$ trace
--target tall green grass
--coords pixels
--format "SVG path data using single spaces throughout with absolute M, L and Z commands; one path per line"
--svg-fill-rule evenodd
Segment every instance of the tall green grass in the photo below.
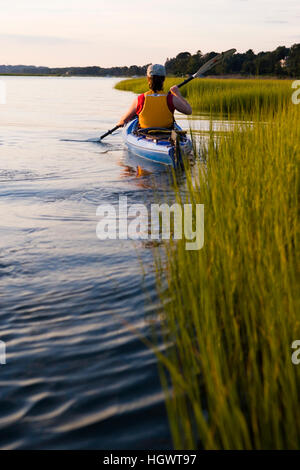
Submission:
M 157 284 L 161 302 L 162 334 L 166 345 L 172 344 L 167 353 L 159 356 L 162 382 L 164 386 L 170 423 L 175 449 L 300 449 L 300 365 L 293 365 L 291 361 L 293 340 L 300 339 L 298 204 L 299 199 L 300 105 L 290 105 L 279 113 L 266 116 L 267 126 L 258 122 L 246 123 L 219 137 L 216 145 L 213 138 L 196 166 L 186 170 L 187 193 L 175 188 L 175 196 L 183 202 L 200 203 L 205 205 L 205 245 L 200 251 L 185 251 L 185 240 L 164 242 L 163 255 L 156 252 Z M 208 80 L 205 93 L 213 94 Z
M 291 99 L 291 81 L 289 80 L 229 79 L 196 79 L 181 89 L 183 95 L 188 99 L 192 106 L 194 112 L 210 112 L 235 113 L 253 113 L 254 110 L 265 112 L 270 110 L 275 111 L 284 107 L 290 103 Z M 135 93 L 142 93 L 146 91 L 148 87 L 146 78 L 138 78 L 125 80 L 116 84 L 115 88 L 126 91 L 131 91 Z M 179 83 L 183 79 L 175 78 L 167 78 L 165 84 L 165 90 L 168 90 L 171 86 Z

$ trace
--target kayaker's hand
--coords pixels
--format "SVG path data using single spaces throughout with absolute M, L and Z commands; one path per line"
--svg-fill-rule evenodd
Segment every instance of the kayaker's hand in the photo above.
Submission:
M 122 127 L 126 124 L 124 119 L 122 119 L 116 124 L 121 127 Z
M 178 87 L 178 86 L 175 85 L 170 88 L 170 92 L 175 96 L 181 97 L 182 96 Z

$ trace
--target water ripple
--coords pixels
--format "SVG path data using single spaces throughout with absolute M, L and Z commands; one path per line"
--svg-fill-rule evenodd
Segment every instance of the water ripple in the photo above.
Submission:
M 161 176 L 136 178 L 135 166 L 125 160 L 120 133 L 110 137 L 103 143 L 95 142 L 102 130 L 112 128 L 121 107 L 127 107 L 133 97 L 113 90 L 114 79 L 72 79 L 8 77 L 12 100 L 6 107 L 6 119 L 1 131 L 0 166 L 0 215 L 1 219 L 0 254 L 0 340 L 6 341 L 7 363 L 0 366 L 0 449 L 86 449 L 171 448 L 171 442 L 163 395 L 158 375 L 156 355 L 141 340 L 137 333 L 151 339 L 152 321 L 157 315 L 157 300 L 151 252 L 146 243 L 123 240 L 99 241 L 96 237 L 96 209 L 99 204 L 118 204 L 119 196 L 127 196 L 129 201 L 150 204 L 154 197 L 153 189 L 157 188 L 156 197 L 164 194 L 168 187 L 168 178 Z M 53 100 L 53 93 L 60 93 L 64 98 L 63 103 Z

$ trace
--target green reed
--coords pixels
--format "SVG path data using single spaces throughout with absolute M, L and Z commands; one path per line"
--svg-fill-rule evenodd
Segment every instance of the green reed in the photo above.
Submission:
M 248 113 L 252 113 L 254 109 L 266 111 L 280 109 L 288 104 L 291 100 L 291 80 L 238 79 L 196 79 L 181 89 L 183 95 L 188 99 L 192 106 L 194 111 L 201 112 L 211 112 L 234 113 L 238 112 Z M 126 91 L 131 91 L 135 93 L 144 93 L 148 88 L 146 78 L 125 79 L 116 84 L 115 88 Z M 167 90 L 173 85 L 180 83 L 183 79 L 175 78 L 167 78 L 165 84 L 165 90 Z
M 290 105 L 279 113 L 266 115 L 264 124 L 254 120 L 237 126 L 225 135 L 219 135 L 216 143 L 212 133 L 207 146 L 202 149 L 202 157 L 193 168 L 186 168 L 186 192 L 175 186 L 175 198 L 183 203 L 205 204 L 205 246 L 200 251 L 185 251 L 185 240 L 165 241 L 162 247 L 154 252 L 157 269 L 157 286 L 161 301 L 161 330 L 165 344 L 170 345 L 167 354 L 158 353 L 162 383 L 164 387 L 171 431 L 176 449 L 300 449 L 300 365 L 291 364 L 292 342 L 300 337 L 298 209 L 299 203 L 300 105 Z

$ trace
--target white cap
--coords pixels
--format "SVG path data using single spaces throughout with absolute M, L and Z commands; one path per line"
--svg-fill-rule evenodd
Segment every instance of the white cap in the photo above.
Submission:
M 147 76 L 154 76 L 152 75 L 159 76 L 166 76 L 166 71 L 164 66 L 160 64 L 152 64 L 148 66 L 147 72 Z

